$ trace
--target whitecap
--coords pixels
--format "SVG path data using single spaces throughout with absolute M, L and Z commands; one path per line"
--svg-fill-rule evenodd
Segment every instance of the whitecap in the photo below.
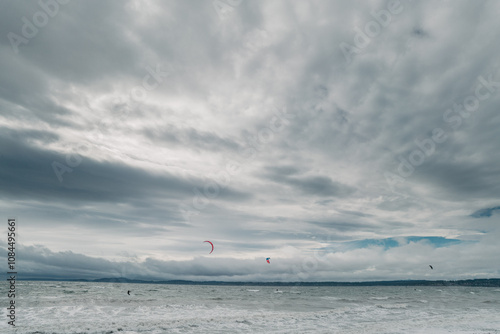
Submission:
M 408 306 L 408 304 L 389 304 L 383 305 L 379 304 L 375 306 L 379 307 L 377 308 L 388 309 L 406 309 Z

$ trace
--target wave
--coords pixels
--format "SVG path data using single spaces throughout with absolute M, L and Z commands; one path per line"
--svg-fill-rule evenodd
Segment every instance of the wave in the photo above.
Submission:
M 385 297 L 371 297 L 368 299 L 375 300 L 386 300 L 390 298 L 387 296 L 383 296 Z
M 404 309 L 408 308 L 408 304 L 389 304 L 381 305 L 383 304 L 380 304 L 376 305 L 376 307 L 384 309 Z
M 357 299 L 343 298 L 331 296 L 323 296 L 319 298 L 329 300 L 335 301 L 346 302 L 359 302 L 359 300 Z

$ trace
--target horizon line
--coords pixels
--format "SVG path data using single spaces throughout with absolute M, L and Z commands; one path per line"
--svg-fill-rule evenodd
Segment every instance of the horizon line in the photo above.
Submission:
M 395 285 L 399 286 L 410 285 L 430 285 L 434 284 L 441 285 L 469 285 L 467 283 L 479 282 L 486 283 L 494 283 L 485 286 L 500 286 L 500 277 L 496 278 L 478 278 L 451 280 L 442 279 L 438 280 L 414 279 L 386 280 L 364 281 L 219 281 L 215 280 L 211 281 L 201 281 L 183 280 L 179 279 L 175 280 L 155 280 L 131 279 L 124 277 L 109 277 L 93 279 L 73 278 L 48 278 L 18 278 L 17 281 L 44 281 L 51 282 L 56 281 L 79 282 L 112 283 L 147 284 L 164 284 L 207 285 L 273 285 L 305 285 L 309 286 L 320 285 L 354 286 L 367 285 Z

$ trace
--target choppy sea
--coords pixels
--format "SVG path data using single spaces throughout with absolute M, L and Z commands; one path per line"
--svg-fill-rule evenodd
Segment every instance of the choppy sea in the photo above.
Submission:
M 470 287 L 373 287 L 225 286 L 102 283 L 18 281 L 16 287 L 16 327 L 9 326 L 6 307 L 8 302 L 6 284 L 0 287 L 0 300 L 4 314 L 0 324 L 0 333 L 66 334 L 109 333 L 131 334 L 190 333 L 430 333 L 500 333 L 500 288 Z

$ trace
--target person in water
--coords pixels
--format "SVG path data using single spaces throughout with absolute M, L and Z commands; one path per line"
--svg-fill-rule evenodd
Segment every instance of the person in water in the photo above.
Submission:
M 127 294 L 130 295 L 130 292 L 132 291 L 128 290 Z

